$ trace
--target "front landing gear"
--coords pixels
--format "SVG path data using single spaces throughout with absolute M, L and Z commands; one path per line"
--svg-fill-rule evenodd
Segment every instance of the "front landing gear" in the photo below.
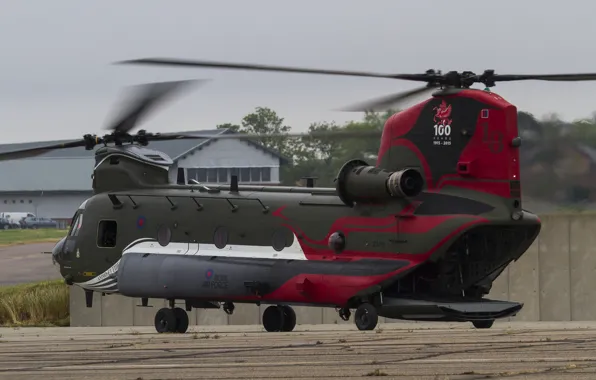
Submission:
M 378 322 L 378 314 L 376 308 L 372 304 L 368 303 L 362 303 L 357 309 L 355 313 L 355 323 L 358 329 L 362 331 L 365 330 L 374 330 Z
M 296 315 L 294 310 L 290 306 L 284 305 L 278 305 L 276 306 L 270 306 L 265 309 L 262 319 L 265 330 L 269 332 L 290 332 L 295 328 L 296 322 Z
M 186 332 L 189 326 L 189 318 L 187 312 L 181 308 L 176 307 L 174 308 L 163 308 L 158 311 L 155 316 L 154 322 L 157 333 L 180 333 L 182 334 Z

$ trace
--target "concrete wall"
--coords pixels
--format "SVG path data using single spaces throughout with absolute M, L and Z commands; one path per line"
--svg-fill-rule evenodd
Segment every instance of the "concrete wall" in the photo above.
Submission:
M 494 283 L 489 298 L 515 301 L 525 303 L 524 309 L 511 320 L 530 321 L 581 321 L 596 320 L 596 215 L 555 215 L 541 217 L 543 224 L 542 230 L 537 240 L 519 261 L 510 265 Z M 80 288 L 73 286 L 71 294 L 71 325 L 76 326 L 130 326 L 152 325 L 154 315 L 158 308 L 166 305 L 164 300 L 150 300 L 151 308 L 135 307 L 140 303 L 140 299 L 130 299 L 116 295 L 104 296 L 95 293 L 94 307 L 89 309 L 85 307 L 84 294 Z M 257 324 L 261 322 L 261 314 L 265 306 L 258 307 L 254 305 L 237 305 L 234 315 L 229 316 L 220 310 L 193 310 L 190 316 L 192 323 L 200 325 L 211 324 Z M 333 309 L 324 309 L 312 307 L 297 307 L 298 324 L 344 323 Z

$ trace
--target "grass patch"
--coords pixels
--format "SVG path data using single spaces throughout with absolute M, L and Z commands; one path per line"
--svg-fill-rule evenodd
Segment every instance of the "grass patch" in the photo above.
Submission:
M 68 326 L 70 321 L 69 310 L 69 287 L 61 280 L 55 280 L 36 283 L 11 286 L 0 287 L 0 325 L 5 326 L 36 326 L 40 327 L 57 326 Z
M 49 229 L 18 229 L 0 230 L 0 246 L 4 246 L 19 245 L 31 243 L 52 242 L 57 242 L 67 234 L 67 230 L 65 229 L 47 228 Z

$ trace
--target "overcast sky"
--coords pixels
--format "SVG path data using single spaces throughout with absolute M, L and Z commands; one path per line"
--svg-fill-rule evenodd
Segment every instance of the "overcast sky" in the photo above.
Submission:
M 382 79 L 367 79 L 297 74 L 241 72 L 205 69 L 154 68 L 110 65 L 114 61 L 145 57 L 173 57 L 386 72 L 423 72 L 430 68 L 481 71 L 490 67 L 501 73 L 596 72 L 596 44 L 595 1 L 573 0 L 554 2 L 550 0 L 492 1 L 304 0 L 300 1 L 266 0 L 117 0 L 86 1 L 76 0 L 0 0 L 0 47 L 2 63 L 0 73 L 0 115 L 2 123 L 2 143 L 10 142 L 80 137 L 83 133 L 100 133 L 120 97 L 124 86 L 151 81 L 208 78 L 210 82 L 168 105 L 143 125 L 147 130 L 164 132 L 212 128 L 219 123 L 239 123 L 241 118 L 258 106 L 268 106 L 279 113 L 295 131 L 305 130 L 312 121 L 335 120 L 339 122 L 359 118 L 361 114 L 332 111 L 352 103 L 414 87 L 415 83 Z M 521 82 L 514 84 L 500 84 L 494 90 L 522 109 L 540 115 L 555 111 L 568 119 L 589 116 L 596 108 L 596 82 L 573 83 Z

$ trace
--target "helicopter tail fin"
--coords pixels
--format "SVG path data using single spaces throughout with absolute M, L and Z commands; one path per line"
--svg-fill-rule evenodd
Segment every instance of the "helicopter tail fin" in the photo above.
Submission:
M 447 187 L 461 188 L 495 195 L 512 200 L 512 205 L 521 210 L 521 195 L 519 157 L 518 148 L 521 142 L 518 136 L 517 119 L 517 109 L 499 96 L 489 92 L 477 90 L 459 90 L 443 95 L 439 94 L 389 118 L 385 124 L 378 156 L 377 166 L 389 170 L 399 170 L 410 167 L 418 169 L 424 175 L 426 191 L 438 191 Z

